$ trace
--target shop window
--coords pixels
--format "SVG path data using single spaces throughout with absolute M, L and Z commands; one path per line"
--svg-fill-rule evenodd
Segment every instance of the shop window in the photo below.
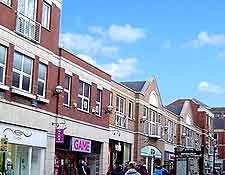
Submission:
M 131 101 L 129 101 L 128 108 L 128 115 L 129 119 L 133 119 L 133 102 Z
M 47 70 L 47 66 L 41 63 L 39 64 L 38 75 L 38 95 L 42 97 L 45 97 L 46 85 L 46 80 Z
M 96 115 L 99 116 L 101 115 L 102 105 L 102 90 L 97 89 L 96 98 Z
M 6 155 L 5 162 L 7 166 L 6 168 L 7 170 L 7 174 L 12 175 L 39 175 L 43 173 L 44 161 L 43 162 L 44 153 L 41 148 L 31 147 L 22 145 L 10 144 L 8 146 L 8 151 Z M 29 169 L 31 170 L 29 173 Z M 0 157 L 1 159 L 1 154 Z
M 64 105 L 69 106 L 70 106 L 71 91 L 71 76 L 70 76 L 66 74 L 65 73 L 64 86 Z
M 33 60 L 32 59 L 18 52 L 15 52 L 14 56 L 13 65 L 13 75 L 12 86 L 19 89 L 29 92 L 31 92 L 32 73 L 32 71 Z
M 90 85 L 82 81 L 79 81 L 79 90 L 78 99 L 77 108 L 82 111 L 87 112 L 89 112 L 90 95 Z
M 5 74 L 6 60 L 7 52 L 7 48 L 5 48 L 5 47 L 0 45 L 0 84 L 4 84 Z
M 48 3 L 44 1 L 43 3 L 43 7 L 42 20 L 42 26 L 46 28 L 46 29 L 50 29 L 50 17 L 51 7 Z

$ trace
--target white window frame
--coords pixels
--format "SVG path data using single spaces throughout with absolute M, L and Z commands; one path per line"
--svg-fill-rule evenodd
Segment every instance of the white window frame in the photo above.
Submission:
M 10 7 L 11 7 L 11 0 L 0 0 L 0 3 L 2 3 Z
M 79 83 L 82 83 L 82 94 L 81 96 L 78 92 L 78 98 L 81 98 L 81 108 L 77 108 L 78 110 L 89 113 L 90 111 L 89 107 L 90 109 L 90 91 L 91 87 L 90 84 L 87 83 L 83 81 L 79 80 Z M 89 88 L 89 92 L 88 97 L 85 97 L 84 95 L 84 91 L 85 87 L 84 89 L 85 84 L 87 84 Z M 88 102 L 87 111 L 83 109 L 84 100 L 87 100 Z
M 45 5 L 49 10 L 48 11 L 48 15 L 47 13 L 48 17 L 47 22 L 47 27 L 44 23 L 43 15 L 44 16 L 43 14 L 45 13 L 43 13 L 42 14 L 42 20 L 41 24 L 42 22 L 42 27 L 43 27 L 49 30 L 50 28 L 50 21 L 51 17 L 50 19 L 51 13 L 51 6 L 48 2 L 44 1 L 43 0 L 43 4 L 42 13 L 44 8 Z
M 128 118 L 132 120 L 133 118 L 133 103 L 134 105 L 133 101 L 129 100 L 128 105 Z M 131 106 L 131 110 L 130 108 Z
M 68 94 L 68 104 L 66 104 L 64 103 L 64 99 L 63 99 L 63 104 L 64 104 L 64 106 L 70 106 L 71 103 L 70 103 L 70 100 L 71 100 L 71 81 L 72 81 L 72 77 L 69 75 L 68 74 L 65 74 L 65 78 L 67 76 L 69 77 L 69 89 L 66 89 L 64 84 L 64 92 Z M 65 97 L 64 98 L 65 98 Z
M 44 83 L 43 96 L 38 94 L 37 96 L 45 98 L 46 94 L 46 85 L 47 73 L 47 69 L 48 71 L 47 65 L 43 63 L 39 63 L 39 66 L 42 65 L 46 67 L 45 78 L 45 80 L 39 78 L 39 68 L 38 71 L 38 82 L 40 82 Z M 37 83 L 37 85 L 38 85 L 38 84 Z
M 3 78 L 1 83 L 0 81 L 0 84 L 3 84 L 1 85 L 5 84 L 5 77 L 6 69 L 7 55 L 8 51 L 7 47 L 0 45 L 1 48 L 2 46 L 5 50 L 5 63 L 4 64 L 0 63 L 0 67 L 4 68 L 3 69 Z
M 22 91 L 31 93 L 32 86 L 32 82 L 33 66 L 33 59 L 21 53 L 16 51 L 14 54 L 14 58 L 16 53 L 17 53 L 21 55 L 22 55 L 22 59 L 21 70 L 16 70 L 18 69 L 13 68 L 13 72 L 18 73 L 20 75 L 19 88 L 12 85 L 12 87 L 18 89 Z M 30 75 L 26 73 L 23 72 L 24 61 L 25 57 L 31 60 L 32 62 L 31 67 L 32 65 L 31 69 L 31 73 Z M 29 77 L 30 78 L 30 82 L 29 91 L 27 91 L 23 89 L 22 88 L 23 82 L 22 84 L 23 80 L 23 76 Z M 13 62 L 14 64 L 14 59 Z
M 117 104 L 116 105 L 116 111 L 122 113 L 120 114 L 125 114 L 125 113 L 126 99 L 123 97 L 118 95 L 115 97 L 120 99 L 119 100 L 118 107 Z M 123 103 L 123 107 L 121 110 L 121 101 L 125 102 Z M 117 103 L 117 99 L 116 98 L 116 104 Z M 117 108 L 118 108 L 118 109 L 117 110 Z
M 98 89 L 96 90 L 100 92 L 100 100 L 98 103 L 97 99 L 97 95 L 96 98 L 96 115 L 100 117 L 101 116 L 102 106 L 102 92 L 103 94 L 102 90 Z M 99 107 L 99 113 L 97 113 L 97 104 Z

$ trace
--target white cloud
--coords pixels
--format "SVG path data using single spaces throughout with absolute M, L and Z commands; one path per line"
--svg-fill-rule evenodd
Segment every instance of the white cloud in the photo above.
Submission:
M 135 73 L 137 73 L 137 60 L 138 59 L 130 57 L 132 58 L 119 59 L 118 61 L 105 64 L 98 64 L 95 59 L 87 55 L 83 54 L 77 54 L 76 56 L 93 65 L 103 70 L 109 74 L 112 75 L 113 78 L 123 78 L 128 77 L 134 74 Z
M 170 49 L 172 46 L 172 42 L 169 40 L 167 40 L 163 42 L 161 47 L 165 49 Z
M 113 78 L 124 78 L 130 76 L 135 73 L 137 72 L 137 59 L 135 58 L 128 58 L 124 59 L 119 59 L 117 62 L 103 65 L 99 66 L 108 73 L 111 74 Z
M 107 45 L 104 40 L 105 39 L 94 37 L 88 34 L 70 33 L 62 33 L 60 36 L 60 43 L 61 47 L 78 52 L 79 52 L 92 55 L 101 54 L 105 56 L 111 56 L 119 51 L 119 47 L 110 45 Z
M 208 81 L 204 81 L 200 82 L 200 83 L 198 87 L 199 91 L 204 92 L 206 92 L 216 94 L 221 94 L 225 93 L 225 88 L 221 86 L 207 82 Z
M 105 32 L 102 27 L 98 26 L 90 26 L 89 25 L 88 30 L 90 33 L 98 34 L 104 36 L 105 34 Z
M 111 40 L 114 41 L 129 43 L 134 42 L 145 37 L 145 33 L 144 32 L 141 28 L 137 28 L 132 26 L 128 24 L 122 26 L 120 25 L 111 25 L 108 30 L 107 32 Z
M 97 66 L 97 64 L 96 60 L 89 56 L 84 54 L 77 54 L 76 56 L 91 64 L 95 66 Z
M 225 35 L 223 34 L 208 34 L 208 32 L 200 32 L 197 36 L 197 38 L 188 43 L 188 45 L 195 46 L 195 47 L 209 45 L 215 46 L 220 45 L 224 45 L 225 43 Z

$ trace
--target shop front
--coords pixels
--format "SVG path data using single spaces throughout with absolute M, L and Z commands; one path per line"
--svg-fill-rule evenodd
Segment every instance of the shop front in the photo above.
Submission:
M 144 147 L 141 150 L 141 155 L 145 162 L 147 170 L 148 170 L 149 174 L 153 174 L 153 170 L 154 166 L 153 168 L 154 159 L 157 158 L 161 159 L 162 161 L 162 155 L 161 151 L 157 148 L 153 146 L 149 145 Z
M 63 144 L 59 143 L 56 143 L 55 158 L 55 162 L 54 167 L 55 175 L 76 175 L 76 174 L 78 170 L 78 165 L 79 167 L 82 160 L 87 162 L 91 175 L 97 175 L 99 174 L 100 162 L 100 158 L 102 143 L 100 142 L 95 141 L 76 137 L 73 137 L 65 135 L 64 138 L 64 142 Z
M 47 132 L 39 130 L 8 124 L 0 123 L 0 136 L 1 140 L 0 151 L 0 175 L 37 175 L 44 174 L 45 152 L 47 144 Z
M 112 170 L 114 165 L 124 165 L 126 163 L 131 161 L 131 144 L 120 141 L 114 140 L 109 139 L 109 147 L 110 163 L 109 161 L 110 166 L 110 170 Z
M 165 151 L 164 161 L 164 165 L 165 167 L 168 171 L 169 172 L 171 173 L 169 174 L 173 174 L 175 162 L 175 154 L 172 152 Z

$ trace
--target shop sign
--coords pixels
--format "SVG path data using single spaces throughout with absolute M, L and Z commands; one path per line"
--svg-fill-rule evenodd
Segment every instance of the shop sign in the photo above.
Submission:
M 64 143 L 64 129 L 60 129 L 56 128 L 55 135 L 55 142 L 58 143 Z
M 4 138 L 5 136 L 8 140 L 8 143 L 17 144 L 34 146 L 41 147 L 46 147 L 47 145 L 47 132 L 29 128 L 23 127 L 18 126 L 9 124 L 0 123 L 0 137 Z
M 175 155 L 173 154 L 169 154 L 169 159 L 170 161 L 174 161 L 175 159 Z
M 91 141 L 89 140 L 82 139 L 73 137 L 72 140 L 72 151 L 82 152 L 87 153 L 91 153 Z
M 122 150 L 121 144 L 119 142 L 116 146 L 115 144 L 115 150 L 119 152 Z
M 162 159 L 160 158 L 162 158 L 162 154 L 160 150 L 158 148 L 151 146 L 146 146 L 142 148 L 141 151 L 141 156 L 150 157 L 154 157 Z

